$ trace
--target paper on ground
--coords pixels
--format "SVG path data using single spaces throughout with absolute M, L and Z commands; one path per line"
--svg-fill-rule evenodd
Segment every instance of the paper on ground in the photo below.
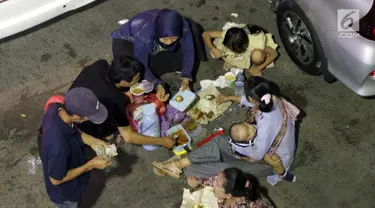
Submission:
M 238 14 L 236 13 L 231 13 L 231 17 L 232 16 L 236 18 L 238 17 Z
M 200 83 L 202 90 L 208 87 L 212 84 L 216 87 L 218 87 L 223 88 L 228 87 L 227 82 L 226 84 L 225 78 L 224 76 L 220 76 L 215 80 L 211 80 L 207 79 L 205 80 L 201 80 Z
M 118 24 L 122 25 L 128 22 L 130 20 L 128 19 L 122 19 L 124 20 L 120 20 L 119 19 Z
M 181 205 L 180 208 L 195 208 L 199 206 L 200 205 L 204 207 L 205 208 L 219 208 L 217 201 L 218 200 L 216 196 L 214 195 L 212 187 L 206 187 L 204 188 L 196 191 L 192 193 L 191 193 L 189 189 L 184 189 L 183 196 L 183 200 Z
M 233 27 L 238 27 L 242 28 L 246 26 L 245 24 L 240 24 L 232 22 L 226 22 L 222 29 L 225 30 L 227 30 Z

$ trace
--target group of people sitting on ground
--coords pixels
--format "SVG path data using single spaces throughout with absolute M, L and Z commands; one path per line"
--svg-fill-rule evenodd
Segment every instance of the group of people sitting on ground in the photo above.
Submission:
M 217 31 L 205 32 L 199 24 L 182 16 L 176 11 L 165 9 L 156 9 L 139 13 L 111 34 L 113 41 L 113 60 L 111 64 L 104 60 L 99 60 L 83 69 L 74 81 L 61 102 L 52 103 L 47 106 L 40 130 L 39 146 L 43 167 L 45 184 L 49 197 L 57 207 L 68 208 L 78 207 L 88 181 L 88 172 L 94 169 L 103 169 L 111 165 L 111 161 L 98 156 L 86 162 L 83 152 L 83 146 L 87 145 L 94 149 L 99 145 L 107 145 L 107 139 L 119 133 L 119 141 L 140 145 L 159 145 L 170 150 L 175 144 L 173 136 L 157 138 L 141 135 L 130 127 L 126 114 L 126 107 L 134 101 L 128 88 L 143 78 L 153 83 L 157 99 L 165 103 L 169 98 L 167 86 L 162 80 L 163 75 L 170 72 L 179 74 L 181 90 L 191 89 L 191 84 L 200 62 L 207 60 L 204 42 L 210 50 L 212 57 L 223 59 L 225 68 L 236 67 L 246 70 L 250 76 L 245 82 L 244 96 L 235 96 L 219 95 L 215 100 L 220 104 L 231 100 L 251 108 L 245 122 L 235 123 L 230 127 L 228 136 L 218 136 L 203 146 L 189 153 L 184 158 L 174 157 L 164 162 L 153 162 L 153 171 L 160 176 L 168 175 L 178 179 L 184 176 L 190 186 L 213 186 L 215 194 L 219 199 L 220 207 L 272 207 L 271 203 L 259 190 L 259 185 L 252 175 L 259 177 L 267 176 L 267 181 L 273 185 L 282 180 L 295 181 L 295 176 L 288 171 L 293 161 L 295 149 L 295 123 L 299 110 L 282 97 L 278 88 L 275 84 L 261 77 L 262 70 L 270 66 L 277 56 L 276 46 L 269 33 L 256 26 L 239 25 L 222 32 Z

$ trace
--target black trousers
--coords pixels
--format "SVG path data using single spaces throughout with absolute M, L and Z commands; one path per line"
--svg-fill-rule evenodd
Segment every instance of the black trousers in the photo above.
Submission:
M 149 54 L 149 61 L 148 66 L 153 73 L 158 77 L 166 73 L 173 72 L 183 69 L 183 57 L 181 47 L 179 47 L 178 50 L 172 52 L 164 51 L 154 56 Z M 195 55 L 194 72 L 195 74 L 199 66 L 199 62 L 207 60 L 204 43 L 202 37 L 202 33 L 204 32 L 203 27 L 199 24 L 190 19 L 188 19 L 193 36 L 194 47 L 195 49 Z M 134 57 L 134 47 L 132 42 L 126 40 L 118 39 L 113 39 L 112 46 L 113 56 L 116 57 L 129 56 Z

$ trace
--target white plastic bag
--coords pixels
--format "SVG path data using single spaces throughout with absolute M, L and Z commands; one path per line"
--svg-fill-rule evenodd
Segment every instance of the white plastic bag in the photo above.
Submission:
M 38 156 L 29 156 L 28 158 L 27 156 L 28 170 L 28 174 L 31 175 L 35 175 L 37 171 L 37 170 L 41 168 L 42 164 L 41 158 Z
M 201 208 L 199 207 L 206 208 L 219 208 L 218 206 L 217 197 L 214 195 L 212 187 L 206 187 L 204 188 L 196 191 L 192 193 L 191 193 L 189 189 L 184 189 L 183 198 L 182 204 L 181 204 L 180 208 Z

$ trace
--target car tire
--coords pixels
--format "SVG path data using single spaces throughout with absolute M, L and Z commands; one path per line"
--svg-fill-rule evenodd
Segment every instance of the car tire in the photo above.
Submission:
M 276 17 L 277 21 L 277 25 L 278 29 L 281 39 L 286 51 L 291 59 L 301 70 L 310 75 L 316 76 L 320 75 L 327 70 L 326 62 L 326 58 L 324 52 L 317 34 L 314 28 L 304 12 L 297 3 L 292 0 L 284 0 L 278 5 Z M 291 29 L 289 22 L 292 23 L 292 17 L 296 19 L 295 23 L 296 22 L 301 21 L 300 24 L 296 23 L 294 28 L 298 28 L 298 25 L 305 30 L 298 30 L 298 32 L 293 33 L 294 29 Z M 296 48 L 300 48 L 301 52 L 297 52 Z M 300 55 L 304 52 L 306 56 Z

